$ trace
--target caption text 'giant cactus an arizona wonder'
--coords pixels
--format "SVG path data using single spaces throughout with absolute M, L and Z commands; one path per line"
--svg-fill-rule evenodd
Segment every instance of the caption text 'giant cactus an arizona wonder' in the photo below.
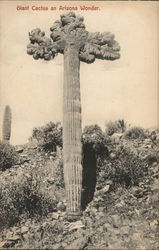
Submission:
M 74 15 L 76 14 L 71 12 L 61 15 L 60 21 L 55 21 L 51 28 L 50 27 L 51 33 L 50 38 L 45 37 L 45 33 L 38 28 L 33 30 L 29 34 L 30 43 L 27 48 L 27 53 L 33 56 L 34 59 L 40 59 L 50 60 L 54 58 L 58 53 L 62 53 L 64 56 L 64 64 L 63 109 L 63 146 L 64 168 L 64 175 L 67 198 L 67 213 L 71 215 L 78 215 L 81 211 L 81 200 L 82 178 L 82 167 L 81 163 L 82 159 L 81 130 L 81 111 L 80 88 L 80 61 L 88 63 L 94 63 L 95 58 L 109 60 L 114 60 L 119 58 L 120 56 L 119 52 L 120 48 L 118 44 L 114 39 L 114 35 L 108 32 L 98 33 L 100 32 L 92 33 L 86 31 L 83 17 Z

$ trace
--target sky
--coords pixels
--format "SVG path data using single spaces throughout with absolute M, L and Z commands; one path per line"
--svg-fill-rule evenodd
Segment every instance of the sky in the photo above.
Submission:
M 158 114 L 158 58 L 159 2 L 153 2 L 132 1 L 124 2 L 72 2 L 68 1 L 60 2 L 56 1 L 30 2 L 13 1 L 7 2 L 0 1 L 0 6 L 0 138 L 2 135 L 2 129 L 3 113 L 5 105 L 10 105 L 12 112 L 12 121 L 11 144 L 22 144 L 26 142 L 31 135 L 33 128 L 44 125 L 50 121 L 62 121 L 63 71 L 63 55 L 59 55 L 53 60 L 48 62 L 41 60 L 36 61 L 26 53 L 26 47 L 29 42 L 28 36 L 28 32 L 35 28 L 39 27 L 49 36 L 50 34 L 49 29 L 55 20 L 59 19 L 60 15 L 67 11 L 59 11 L 59 6 L 77 6 L 79 10 L 75 13 L 84 16 L 86 29 L 91 32 L 100 32 L 109 31 L 114 34 L 121 47 L 121 59 L 114 61 L 109 61 L 97 60 L 92 64 L 81 63 L 80 68 L 81 99 L 82 105 L 82 127 L 92 124 L 99 124 L 104 131 L 106 122 L 119 119 L 123 119 L 134 126 L 141 126 L 145 128 L 150 128 L 157 127 L 159 123 Z M 33 5 L 38 6 L 56 6 L 58 10 L 52 11 L 34 11 L 31 9 Z M 92 6 L 92 3 L 100 9 L 96 11 L 80 11 L 80 5 Z M 22 11 L 16 9 L 17 5 L 23 6 L 29 6 L 29 10 Z

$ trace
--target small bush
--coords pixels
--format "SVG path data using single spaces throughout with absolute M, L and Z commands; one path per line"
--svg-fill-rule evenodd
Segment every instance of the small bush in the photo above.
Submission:
M 52 152 L 52 151 L 56 152 L 57 146 L 62 147 L 62 128 L 60 123 L 59 122 L 55 123 L 51 122 L 44 126 L 36 128 L 33 129 L 32 138 L 37 140 L 38 142 L 38 147 L 43 150 Z
M 90 146 L 94 152 L 97 156 L 100 156 L 106 153 L 107 155 L 108 151 L 106 145 L 105 135 L 104 134 L 101 128 L 97 125 L 89 125 L 91 126 L 86 126 L 83 131 L 82 138 L 83 148 L 86 145 Z
M 110 122 L 106 123 L 106 127 L 105 131 L 107 136 L 110 136 L 114 134 L 115 133 L 121 133 L 125 132 L 127 127 L 127 123 L 123 120 L 118 120 L 116 121 L 108 121 Z
M 59 147 L 56 154 L 56 157 L 52 160 L 48 161 L 47 165 L 46 178 L 50 179 L 54 178 L 54 182 L 55 186 L 59 189 L 63 189 L 64 187 L 64 181 L 63 166 L 63 162 L 62 151 Z
M 17 171 L 16 168 L 11 174 L 6 176 L 0 175 L 0 220 L 1 222 L 0 229 L 7 227 L 12 226 L 20 220 L 22 216 L 26 215 L 29 219 L 33 217 L 39 219 L 43 216 L 46 216 L 49 212 L 56 211 L 56 206 L 59 201 L 59 197 L 64 196 L 64 188 L 63 173 L 61 165 L 61 160 L 58 156 L 57 159 L 46 162 L 46 165 L 23 168 L 19 167 Z M 53 174 L 56 173 L 56 175 Z
M 140 159 L 137 154 L 134 153 L 132 149 L 128 147 L 124 147 L 121 145 L 117 151 L 117 159 L 118 159 L 115 163 L 115 165 L 113 161 L 112 163 L 114 171 L 114 177 L 113 175 L 114 181 L 118 184 L 127 186 L 137 185 L 141 179 L 144 175 L 143 167 L 143 163 Z
M 9 144 L 8 144 L 4 142 L 0 142 L 0 170 L 3 171 L 9 168 L 10 168 L 17 163 L 18 159 L 18 156 L 16 152 L 14 147 Z
M 108 181 L 109 180 L 113 182 L 113 188 L 115 188 L 119 186 L 129 187 L 134 185 L 138 185 L 138 184 L 142 179 L 145 175 L 148 175 L 148 164 L 147 164 L 141 160 L 138 154 L 131 146 L 120 144 L 116 149 L 114 153 L 115 157 L 112 159 L 106 159 L 103 165 L 98 167 L 98 183 L 100 183 L 99 187 L 100 186 L 103 186 L 106 180 Z
M 147 133 L 146 132 L 143 128 L 139 127 L 133 127 L 131 128 L 124 133 L 124 138 L 129 139 L 145 139 L 147 137 Z
M 149 165 L 150 165 L 156 162 L 157 163 L 159 163 L 159 152 L 155 152 L 157 153 L 151 153 L 147 155 L 146 159 Z

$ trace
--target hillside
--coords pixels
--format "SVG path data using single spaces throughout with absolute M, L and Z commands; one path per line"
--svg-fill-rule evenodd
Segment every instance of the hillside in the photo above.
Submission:
M 107 143 L 108 154 L 98 160 L 96 166 L 88 169 L 87 180 L 88 186 L 85 190 L 87 198 L 84 201 L 85 210 L 81 216 L 77 221 L 68 221 L 65 211 L 66 204 L 63 179 L 62 162 L 62 156 L 60 148 L 57 152 L 45 153 L 39 150 L 35 142 L 30 142 L 25 145 L 17 146 L 16 150 L 20 156 L 18 164 L 9 169 L 0 173 L 0 198 L 1 202 L 0 215 L 1 224 L 0 243 L 0 248 L 19 249 L 128 249 L 159 249 L 159 243 L 158 196 L 159 184 L 158 180 L 159 146 L 158 139 L 147 138 L 143 139 L 140 138 L 131 140 L 120 136 L 119 134 L 114 134 Z M 88 179 L 91 175 L 92 182 Z

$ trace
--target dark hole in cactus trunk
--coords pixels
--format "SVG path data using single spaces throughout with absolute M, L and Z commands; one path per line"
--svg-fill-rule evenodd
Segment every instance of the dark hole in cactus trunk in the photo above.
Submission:
M 97 162 L 97 158 L 95 153 L 91 145 L 89 144 L 84 144 L 83 147 L 83 169 L 82 188 L 83 192 L 82 193 L 82 199 L 81 203 L 82 209 L 83 211 L 87 207 L 88 203 L 92 201 L 94 195 L 96 184 L 96 178 Z

